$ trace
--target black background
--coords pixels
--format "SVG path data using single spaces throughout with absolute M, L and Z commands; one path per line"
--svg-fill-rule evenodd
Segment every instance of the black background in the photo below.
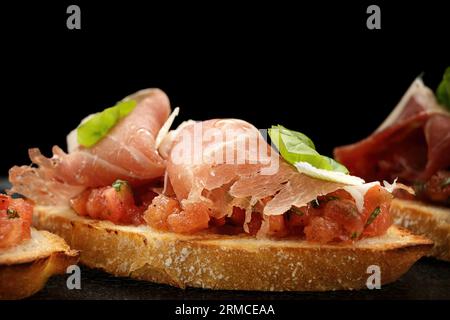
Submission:
M 242 118 L 262 128 L 278 123 L 305 133 L 313 139 L 322 153 L 330 154 L 334 146 L 356 141 L 372 132 L 387 115 L 416 76 L 425 71 L 424 81 L 435 90 L 446 66 L 450 64 L 448 11 L 444 1 L 428 1 L 417 4 L 406 1 L 385 2 L 379 1 L 340 1 L 291 4 L 287 2 L 273 1 L 263 4 L 258 1 L 242 2 L 229 1 L 165 3 L 124 1 L 119 3 L 75 1 L 20 2 L 2 6 L 1 14 L 2 34 L 2 89 L 1 117 L 2 155 L 0 159 L 0 175 L 6 175 L 8 168 L 15 164 L 29 164 L 26 149 L 39 146 L 47 155 L 53 143 L 65 147 L 65 136 L 86 115 L 112 105 L 128 94 L 145 87 L 161 87 L 169 96 L 173 105 L 182 107 L 178 120 L 229 117 Z M 381 7 L 382 30 L 366 29 L 366 7 L 374 3 Z M 67 30 L 66 25 L 68 4 L 78 4 L 81 8 L 81 30 Z

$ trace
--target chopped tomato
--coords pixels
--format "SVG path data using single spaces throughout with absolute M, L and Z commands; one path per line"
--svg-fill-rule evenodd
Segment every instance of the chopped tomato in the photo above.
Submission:
M 32 221 L 33 205 L 25 199 L 13 199 L 5 195 L 0 195 L 0 248 L 9 248 L 14 246 L 31 237 L 30 228 Z
M 290 233 L 295 234 L 301 235 L 303 232 L 304 228 L 307 223 L 306 222 L 307 217 L 305 212 L 299 209 L 295 209 L 295 211 L 292 210 L 286 213 L 287 219 L 287 226 L 290 232 Z
M 118 180 L 111 186 L 92 189 L 88 189 L 77 196 L 70 201 L 72 207 L 78 214 L 96 219 L 108 220 L 118 224 L 132 224 L 137 225 L 143 223 L 143 212 L 148 208 L 144 205 L 138 206 L 136 204 L 134 195 L 130 185 L 124 181 Z
M 359 213 L 354 199 L 349 193 L 343 190 L 339 190 L 318 198 L 301 208 L 293 207 L 284 215 L 267 216 L 267 228 L 263 230 L 268 236 L 279 237 L 294 235 L 305 237 L 309 241 L 324 243 L 339 241 L 349 241 L 383 234 L 392 223 L 389 208 L 392 195 L 380 186 L 374 186 L 366 192 L 364 200 L 364 211 Z M 151 205 L 145 210 L 144 217 L 146 223 L 156 229 L 190 234 L 213 227 L 214 232 L 229 234 L 239 234 L 247 230 L 244 226 L 246 215 L 245 209 L 234 207 L 231 216 L 218 218 L 205 203 L 189 203 L 182 208 L 178 200 L 164 195 L 155 196 L 151 195 L 147 200 L 140 200 L 145 203 L 152 199 Z M 127 184 L 119 191 L 114 187 L 109 187 L 90 190 L 88 195 L 82 194 L 72 201 L 73 208 L 82 215 L 86 211 L 90 216 L 110 220 L 117 223 L 128 223 L 141 215 L 141 207 L 136 205 L 136 196 Z M 260 231 L 263 221 L 261 207 L 255 207 L 248 224 L 248 234 L 255 235 Z M 271 199 L 266 197 L 260 202 L 264 205 Z
M 248 224 L 249 233 L 252 235 L 256 235 L 256 234 L 259 230 L 261 228 L 262 222 L 262 217 L 260 213 L 253 212 L 252 215 L 251 221 Z
M 167 222 L 171 230 L 177 233 L 194 233 L 208 228 L 208 224 L 210 219 L 209 212 L 210 214 L 210 209 L 205 205 L 201 203 L 193 203 L 185 206 L 184 210 L 178 213 L 173 213 L 168 216 Z
M 304 231 L 307 239 L 309 241 L 322 243 L 326 243 L 331 242 L 338 239 L 338 235 L 341 235 L 340 229 L 338 223 L 325 217 L 313 217 L 311 220 L 309 225 L 305 227 Z
M 281 237 L 286 236 L 288 231 L 287 228 L 284 215 L 274 215 L 268 217 L 269 222 L 268 220 L 269 226 L 268 235 L 272 236 Z
M 391 201 L 393 196 L 388 192 L 384 189 L 379 186 L 375 186 L 368 190 L 365 196 L 363 218 L 364 216 L 365 228 L 362 235 L 367 237 L 371 237 L 379 235 L 384 234 L 386 231 L 393 223 L 391 215 L 389 211 Z
M 167 219 L 169 215 L 180 212 L 181 208 L 179 203 L 176 199 L 168 197 L 164 195 L 159 195 L 153 199 L 152 203 L 144 213 L 144 219 L 150 226 L 160 230 L 169 230 L 169 226 L 167 222 Z
M 341 227 L 344 232 L 343 237 L 348 236 L 351 238 L 355 238 L 359 236 L 362 232 L 364 228 L 364 224 L 363 217 L 358 211 L 355 204 L 353 200 L 347 200 L 335 199 L 327 202 L 324 206 L 324 216 L 337 223 Z
M 230 223 L 236 226 L 243 226 L 243 225 L 245 221 L 245 209 L 244 209 L 237 207 L 233 207 L 233 211 L 231 216 L 229 218 Z
M 222 226 L 226 224 L 226 217 L 217 218 L 211 217 L 210 222 L 209 222 L 211 226 L 218 227 Z
M 2 194 L 0 194 L 0 210 L 7 210 L 8 207 L 11 199 L 9 196 Z
M 345 241 L 356 240 L 363 237 L 370 237 L 383 234 L 392 224 L 392 219 L 389 210 L 390 202 L 393 196 L 383 188 L 379 186 L 375 186 L 368 190 L 365 195 L 364 212 L 358 212 L 355 202 L 351 195 L 344 190 L 340 190 L 321 197 L 307 205 L 301 208 L 293 208 L 286 214 L 289 233 L 297 235 L 305 235 L 307 240 L 324 243 L 335 241 Z

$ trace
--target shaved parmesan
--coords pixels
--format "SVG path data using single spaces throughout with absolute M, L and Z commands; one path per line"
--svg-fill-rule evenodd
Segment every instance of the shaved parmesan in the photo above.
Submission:
M 396 189 L 397 185 L 397 179 L 399 178 L 395 178 L 395 179 L 392 184 L 391 184 L 385 180 L 383 182 L 384 187 L 387 191 L 391 193 Z
M 296 162 L 294 165 L 300 173 L 302 173 L 313 178 L 350 185 L 361 185 L 365 183 L 365 181 L 358 177 L 346 174 L 342 172 L 332 171 L 321 169 L 319 169 L 306 162 Z
M 179 107 L 176 107 L 169 117 L 163 125 L 159 131 L 157 136 L 156 139 L 155 145 L 156 149 L 158 149 L 161 143 L 166 136 L 169 132 L 171 125 L 172 125 L 175 118 L 179 113 Z
M 379 187 L 380 183 L 377 181 L 369 183 L 366 183 L 362 185 L 344 186 L 342 189 L 346 191 L 352 196 L 355 201 L 355 204 L 359 212 L 362 213 L 364 209 L 364 199 L 366 194 L 368 190 L 374 186 L 378 185 Z
M 400 189 L 404 190 L 413 195 L 415 195 L 415 193 L 414 189 L 401 183 L 397 183 L 397 179 L 399 178 L 396 178 L 392 184 L 384 180 L 383 183 L 384 187 L 388 192 L 392 193 L 394 190 L 399 189 Z
M 67 145 L 67 149 L 68 153 L 71 153 L 77 149 L 78 149 L 79 145 L 77 139 L 77 131 L 78 130 L 74 129 L 67 135 L 66 139 Z

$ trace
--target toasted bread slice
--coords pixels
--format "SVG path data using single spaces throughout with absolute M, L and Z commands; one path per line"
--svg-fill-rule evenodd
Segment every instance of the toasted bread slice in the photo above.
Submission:
M 426 253 L 432 247 L 432 241 L 420 236 L 415 236 L 404 230 L 393 227 L 382 237 L 367 239 L 352 244 L 320 245 L 296 239 L 275 240 L 254 238 L 249 236 L 226 236 L 213 234 L 184 235 L 157 231 L 147 226 L 120 226 L 107 221 L 94 220 L 76 215 L 71 209 L 59 207 L 35 207 L 34 225 L 60 235 L 74 248 L 81 250 L 81 262 L 89 267 L 98 268 L 117 276 L 124 276 L 181 287 L 198 287 L 215 289 L 281 291 L 318 291 L 365 288 L 368 276 L 367 269 L 370 265 L 378 265 L 381 269 L 381 280 L 382 284 L 394 281 L 407 271 L 413 263 Z
M 23 243 L 10 249 L 0 250 L 0 299 L 21 299 L 32 295 L 43 288 L 49 277 L 55 274 L 65 273 L 67 267 L 78 262 L 79 256 L 79 252 L 75 250 L 71 250 L 63 239 L 46 231 L 39 231 L 31 228 L 31 238 Z
M 396 199 L 392 201 L 391 207 L 391 211 L 394 215 L 395 223 L 407 228 L 413 232 L 420 235 L 424 235 L 434 242 L 434 246 L 428 254 L 442 260 L 450 261 L 450 208 L 439 207 L 417 201 L 413 201 Z

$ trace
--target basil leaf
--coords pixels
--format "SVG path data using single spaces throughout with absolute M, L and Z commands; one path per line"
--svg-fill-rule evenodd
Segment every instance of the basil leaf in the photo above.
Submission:
M 103 138 L 117 123 L 120 120 L 129 114 L 136 106 L 136 101 L 132 100 L 126 100 L 128 101 L 123 101 L 112 107 L 106 109 L 94 115 L 89 119 L 77 128 L 77 139 L 79 144 L 85 147 L 91 147 Z
M 436 91 L 436 96 L 439 103 L 445 107 L 450 111 L 450 67 L 447 67 L 447 68 L 443 76 L 443 78 Z
M 342 165 L 331 158 L 321 155 L 315 150 L 315 146 L 311 139 L 302 133 L 288 129 L 280 125 L 272 126 L 268 131 L 270 137 L 273 143 L 277 148 L 284 159 L 289 163 L 293 165 L 298 162 L 306 162 L 319 169 L 325 169 L 325 170 L 342 172 L 348 174 L 348 170 Z
M 315 146 L 312 140 L 308 137 L 302 133 L 296 131 L 290 130 L 281 125 L 276 125 L 278 126 L 272 126 L 272 129 L 278 129 L 279 131 L 287 141 L 289 136 L 293 139 L 302 141 L 305 144 L 311 148 L 315 150 Z
M 320 156 L 327 160 L 331 169 L 328 169 L 328 170 L 340 172 L 347 174 L 349 173 L 348 169 L 343 165 L 331 158 L 324 156 Z

